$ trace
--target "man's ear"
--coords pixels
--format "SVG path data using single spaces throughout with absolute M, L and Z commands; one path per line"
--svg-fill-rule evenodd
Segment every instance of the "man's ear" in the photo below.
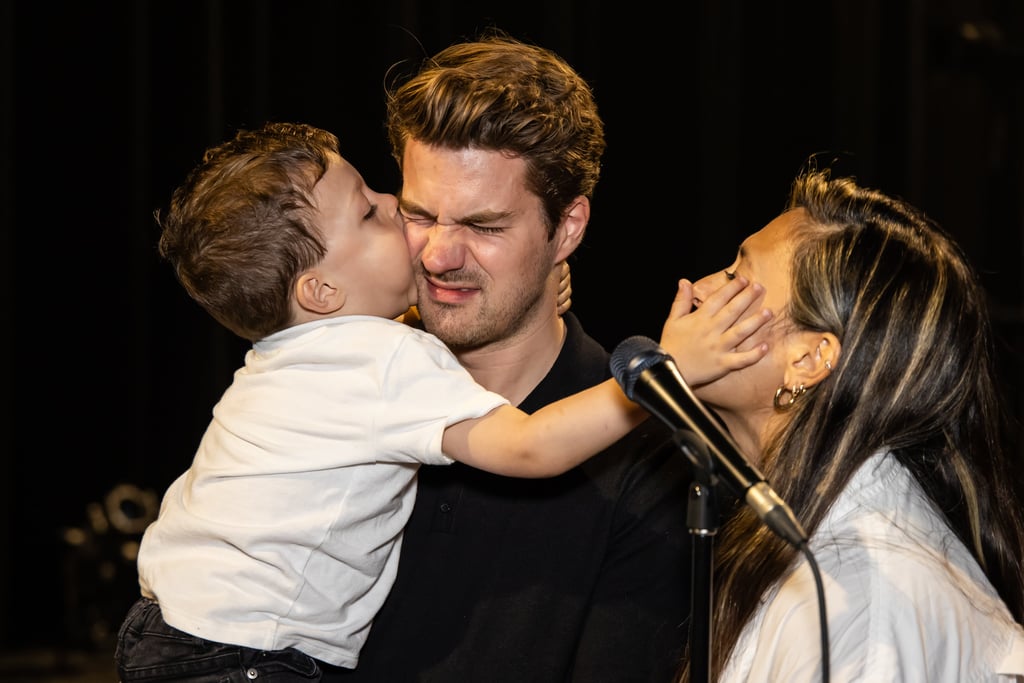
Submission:
M 787 341 L 787 357 L 790 358 L 783 384 L 788 387 L 799 386 L 810 388 L 828 377 L 836 368 L 840 358 L 841 344 L 835 334 L 823 332 L 796 332 Z
M 345 302 L 346 296 L 342 290 L 323 279 L 320 273 L 313 271 L 308 271 L 299 276 L 295 287 L 296 303 L 300 309 L 316 315 L 325 315 L 333 313 L 341 309 Z
M 563 215 L 561 223 L 556 233 L 556 238 L 559 242 L 555 255 L 555 263 L 563 261 L 569 257 L 581 243 L 590 217 L 590 203 L 588 197 L 580 196 L 574 199 Z

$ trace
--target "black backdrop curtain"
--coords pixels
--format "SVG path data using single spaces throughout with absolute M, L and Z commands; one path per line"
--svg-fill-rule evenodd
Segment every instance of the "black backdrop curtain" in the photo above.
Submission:
M 833 151 L 860 180 L 918 203 L 958 236 L 986 275 L 1005 352 L 1005 372 L 1016 407 L 1021 386 L 1024 68 L 1024 6 L 1016 2 L 898 0 L 680 3 L 669 13 L 648 4 L 542 0 L 460 2 L 267 0 L 68 2 L 13 0 L 0 8 L 0 105 L 3 140 L 3 299 L 9 348 L 0 484 L 0 642 L 9 647 L 103 645 L 137 591 L 131 558 L 137 523 L 174 477 L 187 466 L 216 401 L 246 349 L 190 302 L 156 254 L 153 214 L 208 145 L 269 119 L 306 121 L 337 132 L 346 155 L 375 189 L 394 191 L 399 180 L 383 134 L 383 87 L 387 74 L 491 24 L 558 51 L 592 83 L 607 126 L 608 149 L 587 237 L 573 264 L 574 311 L 608 349 L 630 334 L 657 336 L 679 277 L 695 278 L 729 263 L 741 238 L 769 221 L 782 206 L 789 182 L 809 153 Z

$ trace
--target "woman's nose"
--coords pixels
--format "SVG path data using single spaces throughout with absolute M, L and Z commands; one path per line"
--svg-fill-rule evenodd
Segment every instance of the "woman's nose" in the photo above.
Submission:
M 694 306 L 700 306 L 717 287 L 723 283 L 714 283 L 716 273 L 704 277 L 694 282 L 692 289 L 693 291 L 693 300 Z

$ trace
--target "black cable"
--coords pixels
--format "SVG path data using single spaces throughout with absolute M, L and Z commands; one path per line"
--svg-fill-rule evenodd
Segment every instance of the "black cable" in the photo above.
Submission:
M 817 562 L 806 543 L 802 543 L 798 547 L 807 559 L 814 577 L 818 597 L 821 643 L 822 683 L 830 683 L 830 662 L 827 614 L 823 582 Z

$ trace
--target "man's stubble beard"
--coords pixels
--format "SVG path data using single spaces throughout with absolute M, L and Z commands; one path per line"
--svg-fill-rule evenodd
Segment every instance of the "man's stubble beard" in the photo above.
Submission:
M 551 297 L 545 290 L 546 278 L 541 278 L 538 282 L 524 283 L 523 287 L 511 290 L 506 298 L 497 301 L 482 290 L 471 305 L 451 305 L 431 301 L 425 294 L 425 286 L 422 279 L 417 279 L 420 318 L 425 330 L 441 339 L 455 353 L 479 349 L 490 345 L 503 343 L 515 338 L 524 327 L 542 311 L 539 307 Z

